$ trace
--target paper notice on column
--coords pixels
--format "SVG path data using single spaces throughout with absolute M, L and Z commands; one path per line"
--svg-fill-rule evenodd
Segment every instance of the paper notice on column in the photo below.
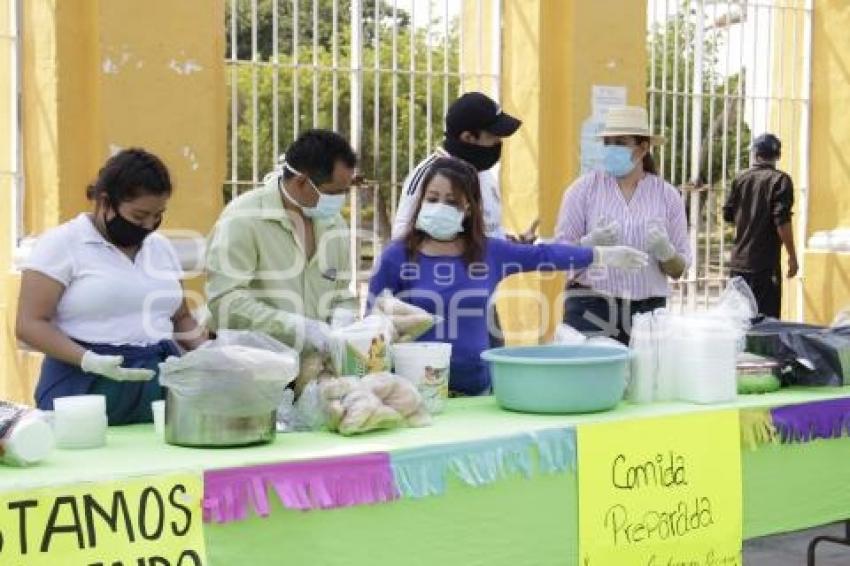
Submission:
M 584 121 L 581 129 L 580 150 L 580 165 L 582 174 L 601 167 L 602 161 L 602 141 L 596 137 L 603 127 L 606 114 L 611 107 L 627 105 L 627 90 L 625 86 L 615 86 L 593 85 L 591 96 L 591 116 Z

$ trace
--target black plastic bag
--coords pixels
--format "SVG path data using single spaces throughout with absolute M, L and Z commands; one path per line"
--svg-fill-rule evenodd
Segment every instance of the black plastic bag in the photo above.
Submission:
M 764 318 L 755 321 L 747 335 L 746 350 L 752 353 L 774 358 L 782 364 L 780 378 L 785 386 L 793 385 L 812 386 L 841 386 L 850 383 L 850 326 L 833 328 L 790 322 L 769 318 Z

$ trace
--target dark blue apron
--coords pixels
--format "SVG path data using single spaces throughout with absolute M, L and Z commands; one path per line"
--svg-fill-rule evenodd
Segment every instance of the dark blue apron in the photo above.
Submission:
M 53 410 L 53 400 L 58 397 L 91 394 L 100 394 L 106 397 L 108 421 L 110 425 L 119 425 L 152 422 L 151 402 L 164 398 L 164 389 L 159 383 L 158 364 L 170 356 L 180 356 L 179 350 L 172 341 L 165 340 L 150 346 L 120 346 L 79 343 L 85 348 L 101 355 L 120 355 L 124 357 L 123 368 L 144 368 L 156 371 L 155 378 L 145 382 L 119 382 L 94 374 L 85 372 L 78 366 L 60 361 L 50 357 L 44 359 L 35 393 L 36 406 L 43 410 Z

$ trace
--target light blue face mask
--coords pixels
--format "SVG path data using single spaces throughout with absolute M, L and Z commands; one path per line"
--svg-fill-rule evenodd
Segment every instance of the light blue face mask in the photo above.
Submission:
M 614 176 L 620 178 L 625 177 L 634 170 L 636 164 L 632 159 L 632 149 L 626 146 L 614 145 L 605 145 L 603 148 L 603 167 L 605 171 Z
M 418 229 L 423 231 L 436 240 L 449 241 L 453 239 L 463 231 L 463 227 L 464 213 L 453 206 L 448 205 L 441 203 L 423 203 L 418 215 L 415 226 Z
M 331 217 L 340 213 L 345 203 L 346 194 L 340 194 L 330 195 L 321 192 L 309 177 L 305 175 L 311 186 L 319 196 L 317 203 L 312 207 L 308 207 L 301 204 L 294 200 L 287 192 L 283 184 L 280 185 L 281 189 L 288 200 L 295 205 L 301 208 L 305 216 L 318 219 Z M 298 175 L 302 174 L 284 161 L 283 167 L 292 173 Z

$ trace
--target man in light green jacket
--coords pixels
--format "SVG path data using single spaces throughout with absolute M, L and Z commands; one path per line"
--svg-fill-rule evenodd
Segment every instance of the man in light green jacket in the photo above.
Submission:
M 350 291 L 351 275 L 348 228 L 340 213 L 353 177 L 357 158 L 349 143 L 335 132 L 311 129 L 297 138 L 287 150 L 281 169 L 267 176 L 264 185 L 238 197 L 225 208 L 209 238 L 206 262 L 207 278 L 206 291 L 214 329 L 241 329 L 261 331 L 299 350 L 328 351 L 330 331 L 329 319 L 353 320 L 357 309 L 356 300 Z

